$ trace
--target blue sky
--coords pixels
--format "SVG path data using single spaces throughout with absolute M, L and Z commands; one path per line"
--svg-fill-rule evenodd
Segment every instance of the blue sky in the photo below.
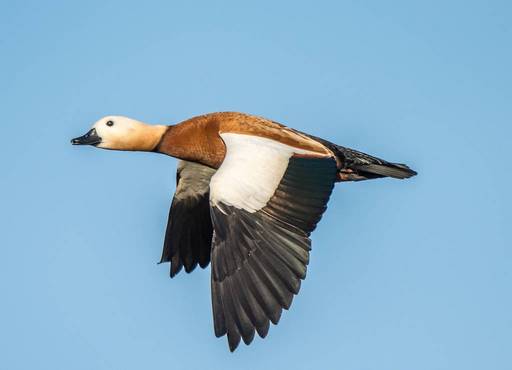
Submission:
M 1 122 L 0 243 L 0 369 L 272 369 L 276 368 L 369 370 L 512 369 L 511 183 L 512 85 L 512 6 L 507 1 L 324 1 L 190 2 L 162 1 L 133 2 L 104 0 L 83 2 L 0 2 L 0 102 Z M 70 146 L 69 139 L 85 132 L 92 122 L 106 114 L 122 114 L 150 122 L 171 124 L 201 113 L 226 110 L 242 111 L 265 116 L 332 141 L 412 166 L 420 175 L 409 181 L 383 180 L 337 185 L 325 216 L 313 236 L 313 251 L 307 278 L 293 304 L 267 338 L 229 354 L 225 340 L 213 337 L 208 269 L 169 279 L 168 266 L 159 264 L 167 213 L 174 188 L 176 160 L 152 154 L 112 152 Z

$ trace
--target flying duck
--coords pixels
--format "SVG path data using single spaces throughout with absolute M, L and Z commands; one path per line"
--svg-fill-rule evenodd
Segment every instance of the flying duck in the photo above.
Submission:
M 335 183 L 389 177 L 403 180 L 417 174 L 404 164 L 392 163 L 293 129 L 261 117 L 235 112 L 222 112 L 201 115 L 174 125 L 151 125 L 123 116 L 109 116 L 99 119 L 86 134 L 71 141 L 75 145 L 90 145 L 104 149 L 162 153 L 179 159 L 176 190 L 170 209 L 161 262 L 170 262 L 170 276 L 174 277 L 183 267 L 189 273 L 198 265 L 204 268 L 212 261 L 211 285 L 214 331 L 217 338 L 227 334 L 229 349 L 233 352 L 242 340 L 249 345 L 257 332 L 262 339 L 267 335 L 270 323 L 277 324 L 283 309 L 289 309 L 294 295 L 299 292 L 301 281 L 305 278 L 311 244 L 310 235 L 323 215 Z

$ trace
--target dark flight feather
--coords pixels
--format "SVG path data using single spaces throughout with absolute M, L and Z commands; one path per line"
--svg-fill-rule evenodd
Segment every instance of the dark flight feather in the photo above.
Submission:
M 184 266 L 186 273 L 193 271 L 198 264 L 203 268 L 209 264 L 210 260 L 211 241 L 213 232 L 210 214 L 209 197 L 209 184 L 211 176 L 216 172 L 212 169 L 196 163 L 180 161 L 178 168 L 176 190 L 169 213 L 169 217 L 166 232 L 163 251 L 160 263 L 165 262 L 171 262 L 170 276 L 174 277 Z

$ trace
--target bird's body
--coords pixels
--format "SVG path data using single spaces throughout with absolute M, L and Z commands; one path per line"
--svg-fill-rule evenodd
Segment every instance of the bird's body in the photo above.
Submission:
M 262 337 L 266 336 L 270 322 L 277 323 L 283 308 L 289 309 L 294 294 L 298 293 L 301 280 L 305 278 L 311 242 L 309 236 L 322 216 L 335 183 L 342 181 L 355 181 L 383 177 L 407 178 L 417 174 L 404 165 L 388 162 L 292 129 L 265 118 L 234 112 L 221 112 L 195 117 L 173 126 L 151 126 L 128 118 L 112 116 L 99 120 L 88 134 L 73 140 L 73 144 L 89 144 L 107 149 L 157 152 L 181 159 L 178 169 L 176 192 L 171 206 L 161 262 L 171 262 L 171 276 L 176 275 L 183 266 L 188 273 L 198 265 L 205 268 L 212 260 L 212 296 L 215 333 L 218 337 L 227 334 L 231 351 L 236 348 L 242 338 L 247 345 L 252 341 L 255 331 Z

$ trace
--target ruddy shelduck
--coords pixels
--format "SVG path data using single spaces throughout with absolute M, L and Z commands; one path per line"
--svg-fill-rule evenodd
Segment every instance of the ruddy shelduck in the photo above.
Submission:
M 264 118 L 235 112 L 222 112 L 198 116 L 175 125 L 150 125 L 123 116 L 107 116 L 97 121 L 88 133 L 71 141 L 76 145 L 89 145 L 105 149 L 162 153 L 179 159 L 176 189 L 170 210 L 161 262 L 171 262 L 170 273 L 172 278 L 183 268 L 190 273 L 198 264 L 203 268 L 211 262 L 211 288 L 215 336 L 219 337 L 227 334 L 230 351 L 234 351 L 242 339 L 247 344 L 251 343 L 256 331 L 262 338 L 267 335 L 270 323 L 278 324 L 283 308 L 288 309 L 305 276 L 311 247 L 310 234 L 315 228 L 325 210 L 335 183 L 388 177 L 404 179 L 417 174 L 404 164 L 391 163 L 301 132 Z

